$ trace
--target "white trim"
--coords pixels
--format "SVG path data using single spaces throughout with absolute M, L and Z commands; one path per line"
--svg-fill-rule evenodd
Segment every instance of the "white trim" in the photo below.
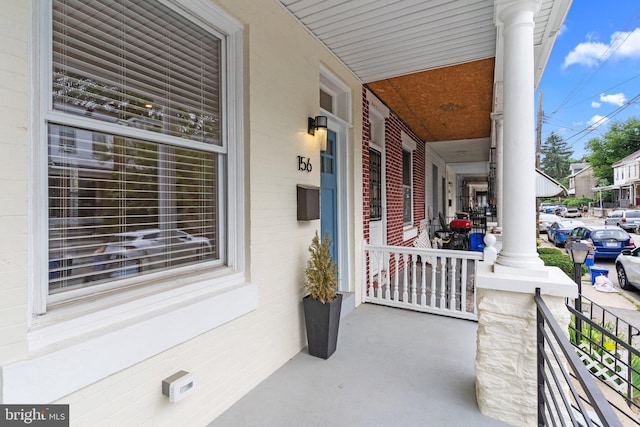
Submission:
M 47 352 L 41 352 L 22 361 L 2 366 L 0 372 L 2 376 L 1 393 L 3 404 L 15 404 L 27 402 L 37 404 L 49 403 L 195 337 L 257 308 L 258 297 L 256 284 L 244 283 L 224 292 L 211 292 L 207 295 L 200 295 L 152 318 L 141 317 L 115 330 L 108 328 L 102 333 L 89 335 L 64 346 L 58 346 Z
M 367 90 L 366 95 L 369 105 L 369 120 L 370 128 L 373 129 L 379 125 L 382 131 L 378 141 L 371 141 L 371 135 L 372 131 L 370 129 L 369 148 L 378 151 L 381 157 L 381 217 L 378 221 L 370 219 L 369 227 L 370 239 L 370 244 L 372 240 L 373 232 L 379 228 L 381 234 L 380 239 L 381 245 L 387 245 L 387 212 L 386 207 L 387 203 L 386 180 L 386 155 L 385 151 L 386 141 L 386 120 L 389 116 L 389 109 L 384 106 L 373 93 Z
M 32 89 L 30 147 L 30 174 L 32 178 L 29 194 L 29 211 L 31 217 L 29 223 L 29 290 L 28 294 L 29 314 L 42 314 L 46 312 L 46 301 L 48 290 L 46 283 L 48 272 L 43 267 L 42 260 L 48 259 L 48 247 L 41 242 L 48 242 L 48 230 L 47 215 L 40 214 L 48 211 L 48 195 L 46 190 L 48 185 L 47 165 L 48 161 L 47 150 L 42 149 L 43 136 L 41 123 L 46 115 L 48 100 L 48 83 L 47 74 L 42 71 L 47 64 L 51 64 L 51 49 L 46 49 L 41 54 L 41 47 L 46 46 L 51 37 L 51 30 L 52 24 L 49 19 L 51 6 L 51 2 L 33 1 L 34 18 L 32 22 L 32 38 L 30 57 L 33 65 L 30 69 L 31 73 Z M 31 326 L 32 316 L 28 315 L 28 325 Z M 47 55 L 46 61 L 43 54 Z
M 418 228 L 414 226 L 406 226 L 403 230 L 403 241 L 406 241 L 411 239 L 418 236 Z
M 378 114 L 383 119 L 388 119 L 390 115 L 390 111 L 388 107 L 381 102 L 370 90 L 366 90 L 366 98 L 369 103 L 369 111 L 370 117 L 372 111 Z
M 334 99 L 333 100 L 334 108 L 333 115 L 349 125 L 350 128 L 352 121 L 352 93 L 351 88 L 347 85 L 339 78 L 327 67 L 322 64 L 318 67 L 320 68 L 319 84 L 321 89 L 333 95 Z
M 403 150 L 411 152 L 413 154 L 417 147 L 417 144 L 415 140 L 409 136 L 406 132 L 402 131 L 401 133 L 401 137 L 402 145 Z
M 320 108 L 320 114 L 328 116 L 328 128 L 336 133 L 336 153 L 337 219 L 337 237 L 338 257 L 336 261 L 338 265 L 338 290 L 346 292 L 351 291 L 348 278 L 349 272 L 349 247 L 348 243 L 349 229 L 349 213 L 352 209 L 348 192 L 348 166 L 349 162 L 348 137 L 348 131 L 352 126 L 352 89 L 340 79 L 325 65 L 319 64 L 319 88 L 333 95 L 333 105 L 334 111 L 330 112 Z

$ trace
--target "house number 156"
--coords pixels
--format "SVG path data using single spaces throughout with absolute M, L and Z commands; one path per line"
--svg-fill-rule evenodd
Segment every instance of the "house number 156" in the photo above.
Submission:
M 298 160 L 298 170 L 301 171 L 311 172 L 312 170 L 312 166 L 310 162 L 310 158 L 308 158 L 301 156 L 297 156 Z

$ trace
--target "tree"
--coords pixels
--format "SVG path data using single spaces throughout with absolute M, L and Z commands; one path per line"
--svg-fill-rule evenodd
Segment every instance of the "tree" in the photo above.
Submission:
M 588 161 L 594 170 L 594 174 L 599 180 L 606 179 L 609 183 L 613 183 L 613 171 L 612 164 L 632 154 L 640 149 L 640 119 L 636 118 L 631 118 L 624 122 L 616 122 L 612 123 L 609 129 L 602 138 L 593 138 L 587 143 Z
M 541 153 L 543 157 L 541 160 L 541 169 L 548 175 L 556 180 L 560 180 L 567 177 L 570 172 L 570 159 L 574 152 L 569 147 L 568 143 L 559 136 L 552 132 L 543 143 L 541 149 Z

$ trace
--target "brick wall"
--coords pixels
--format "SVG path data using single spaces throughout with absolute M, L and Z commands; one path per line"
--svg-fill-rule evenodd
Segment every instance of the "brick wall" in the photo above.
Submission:
M 403 241 L 403 227 L 402 172 L 402 131 L 410 136 L 416 143 L 416 148 L 413 154 L 413 225 L 417 227 L 425 217 L 425 145 L 392 110 L 389 117 L 385 122 L 385 158 L 386 186 L 387 245 L 409 246 L 413 240 Z M 362 144 L 363 166 L 363 205 L 364 233 L 365 239 L 369 241 L 369 215 L 370 211 L 369 194 L 369 104 L 366 97 L 367 90 L 363 87 L 363 140 Z
M 370 123 L 369 118 L 369 103 L 367 100 L 367 90 L 363 85 L 362 90 L 362 104 L 363 118 L 362 141 L 362 157 L 363 179 L 362 198 L 363 196 L 363 234 L 365 241 L 369 242 L 370 234 L 370 229 L 369 225 L 370 221 L 370 195 L 369 152 L 370 135 L 369 128 Z

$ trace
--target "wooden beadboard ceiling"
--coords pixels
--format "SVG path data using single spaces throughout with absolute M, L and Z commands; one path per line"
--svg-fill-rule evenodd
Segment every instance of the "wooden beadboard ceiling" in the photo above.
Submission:
M 426 142 L 437 141 L 431 147 L 443 147 L 444 141 L 451 145 L 459 145 L 461 149 L 449 147 L 439 152 L 446 161 L 455 162 L 460 158 L 450 158 L 451 154 L 469 150 L 462 148 L 467 140 L 483 141 L 483 148 L 465 157 L 463 161 L 484 161 L 488 159 L 493 82 L 502 79 L 499 69 L 495 69 L 497 30 L 494 19 L 495 11 L 494 0 L 276 0 L 298 20 L 386 104 L 391 108 Z M 540 79 L 557 32 L 573 0 L 542 0 L 540 9 L 535 18 L 534 45 L 536 84 Z

